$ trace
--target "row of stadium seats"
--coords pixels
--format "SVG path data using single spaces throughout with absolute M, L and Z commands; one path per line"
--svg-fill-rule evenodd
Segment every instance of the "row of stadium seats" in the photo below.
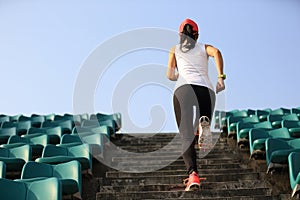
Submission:
M 86 119 L 79 121 L 72 119 L 69 114 L 59 117 L 55 116 L 40 123 L 40 126 L 34 126 L 22 127 L 22 131 L 18 132 L 21 126 L 19 124 L 27 123 L 32 121 L 20 120 L 25 118 L 21 116 L 17 117 L 8 117 L 9 121 L 2 121 L 0 131 L 0 187 L 1 199 L 30 199 L 27 193 L 30 193 L 42 199 L 61 199 L 63 195 L 72 195 L 81 199 L 81 177 L 83 172 L 92 175 L 93 161 L 93 157 L 103 159 L 104 145 L 110 141 L 110 137 L 118 131 L 121 127 L 121 115 L 118 113 L 108 115 L 99 113 L 89 116 L 84 115 Z M 17 190 L 12 189 L 11 186 L 18 188 L 23 188 L 25 196 L 20 193 L 21 196 L 14 196 Z M 6 175 L 11 174 L 21 174 L 20 179 L 14 180 L 9 179 Z M 53 192 L 52 198 L 50 198 L 49 192 L 43 192 L 47 187 L 47 183 Z M 15 125 L 11 127 L 6 127 L 7 123 L 11 123 Z M 63 189 L 56 189 L 57 183 Z
M 31 199 L 32 194 L 26 194 L 31 193 L 38 199 L 60 199 L 64 195 L 72 195 L 77 198 L 81 199 L 82 193 L 82 181 L 81 166 L 80 162 L 76 160 L 70 161 L 59 164 L 53 165 L 49 164 L 30 161 L 25 164 L 22 169 L 21 178 L 15 180 L 5 179 L 6 164 L 0 160 L 0 187 L 3 192 L 1 190 L 1 199 Z M 24 190 L 19 190 L 21 186 Z
M 291 196 L 300 193 L 300 162 L 296 159 L 299 159 L 300 147 L 300 108 L 294 108 L 290 109 L 282 108 L 274 110 L 269 109 L 261 110 L 255 110 L 251 109 L 247 110 L 234 110 L 227 112 L 223 112 L 217 111 L 215 114 L 215 121 L 217 126 L 225 132 L 226 132 L 228 136 L 236 139 L 237 146 L 240 148 L 249 148 L 250 159 L 265 159 L 267 166 L 267 173 L 276 171 L 276 170 L 287 165 L 289 169 L 290 185 L 293 191 Z

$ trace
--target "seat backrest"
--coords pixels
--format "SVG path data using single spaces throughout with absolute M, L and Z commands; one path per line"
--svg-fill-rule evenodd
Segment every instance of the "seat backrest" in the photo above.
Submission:
M 93 144 L 102 145 L 102 139 L 100 134 L 98 134 L 94 133 L 94 134 L 83 136 L 82 135 L 81 140 L 85 143 L 89 144 Z
M 27 134 L 38 134 L 36 133 L 45 134 L 46 133 L 46 129 L 45 128 L 41 128 L 31 127 L 30 129 L 29 127 Z
M 288 160 L 289 173 L 290 181 L 290 185 L 293 190 L 296 184 L 296 179 L 297 177 L 300 172 L 300 153 L 298 152 L 293 152 L 289 155 Z
M 272 129 L 273 128 L 271 122 L 267 121 L 263 121 L 265 122 L 255 123 L 253 124 L 253 128 L 257 128 Z
M 29 139 L 24 137 L 20 137 L 19 135 L 13 135 L 9 137 L 7 144 L 21 143 L 28 144 L 30 143 Z
M 21 179 L 27 179 L 39 177 L 52 177 L 53 175 L 53 168 L 50 164 L 42 163 L 32 161 L 28 161 L 30 162 L 25 163 L 22 169 L 21 175 Z
M 278 129 L 270 130 L 268 133 L 271 138 L 291 138 L 290 134 L 287 128 L 280 128 Z
M 17 122 L 7 121 L 2 123 L 2 128 L 8 128 L 17 127 Z
M 79 157 L 85 157 L 83 158 L 91 159 L 90 150 L 90 146 L 87 144 L 83 144 L 74 146 L 70 147 L 67 147 L 68 151 L 68 155 L 70 156 Z
M 49 145 L 45 146 L 43 150 L 42 157 L 46 157 L 61 156 L 68 156 L 68 152 L 67 148 L 53 145 Z
M 284 127 L 289 128 L 293 128 L 300 127 L 300 121 L 288 120 L 284 120 L 286 119 L 282 120 L 281 124 L 283 128 Z
M 49 127 L 45 129 L 47 134 L 50 135 L 56 135 L 60 137 L 62 136 L 62 127 L 57 125 L 54 126 L 54 125 L 51 127 Z
M 49 138 L 47 134 L 42 134 L 44 135 L 40 135 L 38 136 L 32 137 L 29 139 L 30 143 L 31 144 L 38 145 L 47 146 L 45 145 L 49 144 Z
M 296 138 L 298 139 L 289 140 L 288 142 L 291 148 L 296 149 L 300 149 L 300 138 Z
M 61 139 L 61 144 L 76 143 L 74 142 L 78 143 L 82 143 L 81 139 L 78 134 L 74 135 L 64 134 Z
M 0 136 L 9 136 L 16 135 L 16 131 L 17 133 L 16 128 L 17 127 L 9 127 L 7 128 L 0 128 Z
M 55 177 L 51 177 L 53 178 L 49 178 L 37 181 L 25 183 L 27 186 L 27 191 L 26 200 L 61 200 L 62 198 L 62 193 L 61 184 L 59 180 Z
M 1 200 L 26 200 L 26 196 L 27 190 L 25 183 L 20 182 L 8 179 L 2 178 L 0 178 L 0 188 L 1 194 L 0 192 L 1 198 Z
M 281 121 L 283 116 L 285 115 L 282 114 L 271 114 L 267 116 L 267 120 L 270 122 L 279 121 Z
M 286 115 L 285 115 L 281 118 L 284 120 L 299 121 L 299 119 L 297 115 L 298 114 L 293 113 L 292 114 Z
M 52 165 L 53 169 L 53 176 L 58 178 L 61 179 L 71 179 L 76 181 L 78 185 L 78 190 L 80 193 L 81 195 L 82 185 L 82 180 L 81 169 L 81 165 L 79 161 L 75 160 L 72 161 L 55 165 Z
M 23 145 L 18 147 L 11 148 L 7 149 L 9 150 L 9 157 L 14 158 L 18 158 L 22 159 L 26 162 L 27 162 L 31 160 L 31 149 L 30 145 L 26 144 Z

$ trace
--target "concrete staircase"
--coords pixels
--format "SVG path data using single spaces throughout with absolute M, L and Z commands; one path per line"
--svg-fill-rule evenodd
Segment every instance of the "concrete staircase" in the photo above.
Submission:
M 240 154 L 228 145 L 227 137 L 223 137 L 216 133 L 214 135 L 215 146 L 211 152 L 198 152 L 200 158 L 198 159 L 199 175 L 208 179 L 201 182 L 201 187 L 199 191 L 185 192 L 182 182 L 187 176 L 183 160 L 180 156 L 180 151 L 181 147 L 179 135 L 170 133 L 160 133 L 149 137 L 149 134 L 137 134 L 133 135 L 125 134 L 120 134 L 118 138 L 112 141 L 123 153 L 112 155 L 106 155 L 107 160 L 104 162 L 108 162 L 111 167 L 105 174 L 105 176 L 101 182 L 99 191 L 96 195 L 96 200 L 115 199 L 125 200 L 142 199 L 182 199 L 186 200 L 193 199 L 200 199 L 215 200 L 222 199 L 234 200 L 238 199 L 249 200 L 259 199 L 263 200 L 268 199 L 286 199 L 283 195 L 273 194 L 271 185 L 264 179 L 262 173 L 258 172 L 246 164 L 242 164 Z M 123 152 L 131 152 L 126 154 Z

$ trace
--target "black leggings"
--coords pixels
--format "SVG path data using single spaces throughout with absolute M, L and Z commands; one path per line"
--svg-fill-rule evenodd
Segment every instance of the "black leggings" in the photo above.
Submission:
M 175 90 L 173 98 L 173 102 L 176 119 L 177 124 L 182 141 L 182 156 L 186 166 L 189 175 L 191 173 L 194 171 L 198 173 L 196 159 L 197 161 L 197 156 L 195 148 L 195 134 L 194 134 L 197 130 L 199 124 L 199 120 L 201 116 L 206 116 L 211 119 L 215 104 L 215 93 L 211 90 L 206 87 L 195 85 L 191 85 L 188 84 L 181 86 Z

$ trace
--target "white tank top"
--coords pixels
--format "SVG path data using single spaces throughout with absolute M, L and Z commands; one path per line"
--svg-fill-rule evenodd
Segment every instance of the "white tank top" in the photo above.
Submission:
M 185 84 L 190 84 L 204 86 L 214 91 L 213 87 L 208 75 L 208 60 L 209 58 L 207 54 L 205 49 L 205 45 L 200 43 L 196 43 L 195 47 L 187 52 L 185 53 L 180 50 L 180 44 L 176 45 L 175 50 L 175 54 L 179 75 L 178 79 L 176 83 L 175 89 Z M 184 47 L 183 50 L 185 50 Z

